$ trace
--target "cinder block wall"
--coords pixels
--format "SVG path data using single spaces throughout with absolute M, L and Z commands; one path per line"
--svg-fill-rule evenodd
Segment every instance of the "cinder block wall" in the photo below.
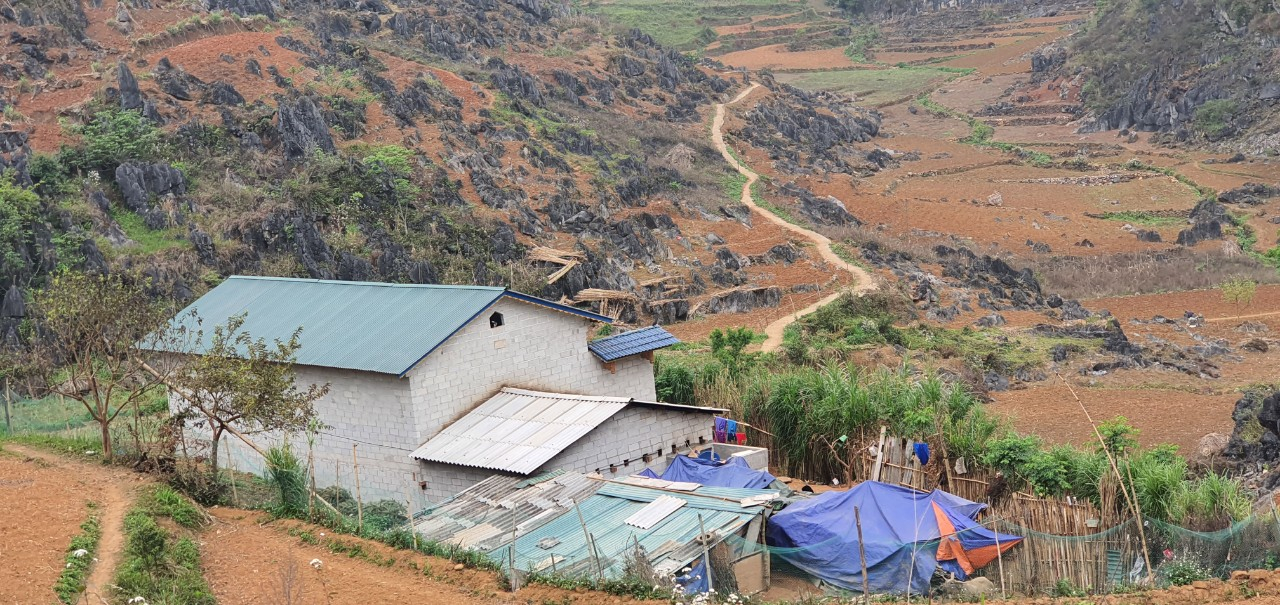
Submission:
M 549 461 L 533 474 L 558 469 L 588 473 L 598 470 L 607 479 L 624 477 L 650 467 L 661 474 L 673 456 L 672 443 L 677 444 L 679 453 L 687 453 L 691 447 L 685 445 L 686 440 L 697 448 L 700 436 L 710 443 L 712 434 L 712 413 L 674 410 L 634 405 L 623 410 Z M 438 463 L 420 462 L 421 472 L 429 482 L 425 495 L 430 502 L 438 503 L 488 477 L 497 474 L 514 475 L 498 471 Z M 655 457 L 647 465 L 641 458 L 646 453 L 655 453 L 661 447 L 664 455 Z M 610 464 L 618 464 L 618 473 L 612 473 L 609 469 Z M 621 465 L 625 459 L 633 460 L 629 466 Z
M 428 483 L 425 491 L 420 492 L 428 504 L 438 504 L 493 475 L 515 475 L 493 470 L 430 462 L 418 461 L 420 475 L 425 477 Z
M 358 444 L 361 491 L 365 502 L 381 499 L 404 501 L 417 466 L 409 455 L 417 446 L 409 381 L 392 375 L 308 366 L 296 366 L 296 381 L 301 389 L 312 384 L 330 383 L 330 392 L 315 403 L 319 421 L 330 426 L 317 435 L 314 449 L 317 485 L 321 488 L 337 484 L 356 495 L 352 451 L 353 442 Z M 266 470 L 260 455 L 229 434 L 222 447 L 230 449 L 238 470 L 261 474 Z M 286 439 L 278 433 L 265 433 L 250 437 L 262 450 L 280 444 Z M 293 434 L 288 439 L 297 457 L 305 462 L 309 448 L 304 434 Z M 222 463 L 227 464 L 224 453 Z
M 609 479 L 628 476 L 649 467 L 659 474 L 665 469 L 673 455 L 672 444 L 677 446 L 676 453 L 687 453 L 691 447 L 697 447 L 701 436 L 708 444 L 712 441 L 713 414 L 709 412 L 686 411 L 646 406 L 631 405 L 608 420 L 545 464 L 543 470 L 563 469 L 588 473 L 599 469 L 604 478 Z M 646 453 L 655 453 L 660 447 L 664 453 L 646 464 L 641 457 Z M 618 473 L 612 473 L 609 468 L 610 464 L 618 464 Z M 630 465 L 623 467 L 623 460 L 631 460 Z M 686 446 L 686 441 L 693 445 Z
M 572 394 L 611 396 L 653 400 L 656 396 L 651 363 L 637 356 L 616 363 L 616 373 L 612 373 L 587 350 L 588 333 L 598 324 L 581 317 L 510 299 L 503 299 L 468 324 L 418 365 L 409 375 L 416 409 L 423 411 L 417 418 L 418 436 L 423 443 L 505 386 Z M 494 312 L 502 313 L 505 325 L 490 329 L 489 317 Z

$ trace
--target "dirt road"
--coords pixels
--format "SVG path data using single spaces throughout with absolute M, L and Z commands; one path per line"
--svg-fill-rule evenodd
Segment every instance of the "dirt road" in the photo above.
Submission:
M 877 287 L 872 277 L 866 270 L 844 260 L 832 250 L 829 238 L 811 230 L 790 223 L 772 212 L 757 205 L 752 195 L 752 186 L 759 180 L 759 175 L 738 161 L 729 150 L 723 135 L 723 127 L 727 106 L 739 103 L 758 88 L 760 84 L 754 83 L 729 102 L 716 104 L 711 130 L 712 143 L 728 163 L 746 178 L 741 194 L 741 202 L 771 223 L 813 242 L 824 261 L 853 275 L 857 282 L 845 291 L 861 295 Z M 770 323 L 765 329 L 766 338 L 760 349 L 763 353 L 776 350 L 782 343 L 783 332 L 788 325 L 838 298 L 844 292 L 835 292 L 803 309 Z
M 0 602 L 37 603 L 56 601 L 52 589 L 64 565 L 63 560 L 70 539 L 80 532 L 79 526 L 89 516 L 88 501 L 95 504 L 102 532 L 95 563 L 91 568 L 82 604 L 101 605 L 108 603 L 110 582 L 124 545 L 123 517 L 132 499 L 132 491 L 144 481 L 141 477 L 128 471 L 64 458 L 28 447 L 6 443 L 3 449 L 9 456 L 0 456 L 0 510 L 4 511 L 4 521 L 0 523 L 0 586 L 5 586 Z

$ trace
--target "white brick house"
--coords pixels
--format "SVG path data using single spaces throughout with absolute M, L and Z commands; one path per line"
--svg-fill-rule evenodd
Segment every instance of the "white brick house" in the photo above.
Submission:
M 674 445 L 683 450 L 710 440 L 713 410 L 656 404 L 651 351 L 677 342 L 659 328 L 646 328 L 588 343 L 599 324 L 612 321 L 606 317 L 499 288 L 408 285 L 235 276 L 227 279 L 174 319 L 186 322 L 192 308 L 208 327 L 244 312 L 244 330 L 254 337 L 286 339 L 299 325 L 303 328 L 296 372 L 299 385 L 329 383 L 329 393 L 315 404 L 320 420 L 329 427 L 315 437 L 316 485 L 355 488 L 352 445 L 357 445 L 361 487 L 365 501 L 382 498 L 439 501 L 511 465 L 467 466 L 468 455 L 455 456 L 452 463 L 416 460 L 411 454 L 507 387 L 548 395 L 611 397 L 616 410 L 571 442 L 559 444 L 554 456 L 524 474 L 556 468 L 588 472 L 618 464 L 618 475 L 639 470 L 637 463 L 646 453 L 659 465 Z M 262 471 L 261 457 L 232 438 L 224 443 L 240 470 Z M 306 457 L 307 440 L 302 435 L 287 436 L 301 457 Z M 262 448 L 283 441 L 285 435 L 260 435 L 254 439 Z M 601 400 L 581 405 L 608 405 Z M 478 454 L 487 448 L 471 444 Z

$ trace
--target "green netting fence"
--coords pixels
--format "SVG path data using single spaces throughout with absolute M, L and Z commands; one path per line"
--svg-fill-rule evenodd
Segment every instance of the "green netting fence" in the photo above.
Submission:
M 1062 535 L 1041 532 L 1010 519 L 991 516 L 982 519 L 983 525 L 999 532 L 1023 537 L 1022 541 L 974 575 L 989 579 L 995 589 L 1010 595 L 1045 595 L 1068 596 L 1121 592 L 1138 587 L 1184 585 L 1197 580 L 1228 577 L 1235 570 L 1280 568 L 1280 515 L 1274 509 L 1262 511 L 1217 531 L 1198 531 L 1147 518 L 1140 533 L 1135 519 L 1123 520 L 1107 528 L 1091 528 L 1089 533 Z M 788 564 L 788 556 L 827 545 L 810 545 L 804 548 L 778 548 L 731 537 L 725 541 L 736 563 L 763 555 L 769 567 L 770 594 L 779 598 L 807 593 L 847 594 L 851 592 L 819 583 L 808 574 Z M 938 540 L 917 542 L 916 551 L 936 553 Z M 946 579 L 943 573 L 932 579 L 935 591 Z M 898 573 L 907 576 L 913 571 L 908 562 Z

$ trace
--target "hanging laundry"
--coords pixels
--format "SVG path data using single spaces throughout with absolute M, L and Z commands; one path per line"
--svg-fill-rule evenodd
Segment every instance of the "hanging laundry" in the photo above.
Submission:
M 727 442 L 727 428 L 728 420 L 721 417 L 717 417 L 714 419 L 713 430 L 713 440 L 719 443 L 723 443 Z
M 930 456 L 930 451 L 928 445 L 925 443 L 914 443 L 914 451 L 922 466 L 928 463 Z
M 746 432 L 737 432 L 736 435 L 736 443 L 739 445 L 746 445 Z
M 954 468 L 956 474 L 962 475 L 967 474 L 967 466 L 964 457 L 959 457 L 956 461 Z
M 734 420 L 727 420 L 726 431 L 726 438 L 725 442 L 730 442 L 736 439 L 736 434 L 738 431 L 738 422 Z

